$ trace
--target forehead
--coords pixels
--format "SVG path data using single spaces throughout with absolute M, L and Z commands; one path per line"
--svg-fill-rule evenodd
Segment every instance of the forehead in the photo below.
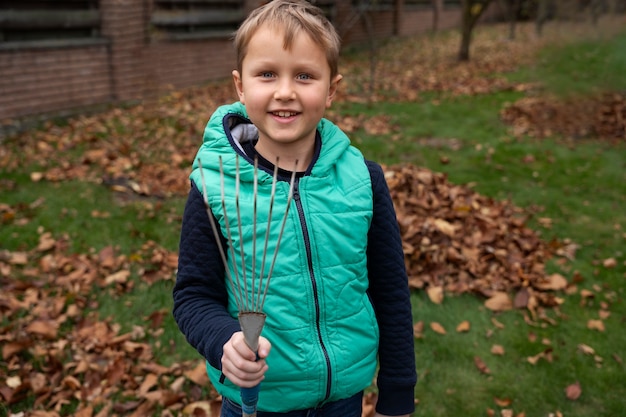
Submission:
M 315 43 L 310 35 L 305 30 L 296 30 L 290 33 L 278 24 L 271 24 L 266 22 L 257 28 L 251 35 L 248 43 L 248 47 L 253 43 L 271 43 L 273 47 L 280 45 L 283 50 L 292 50 L 295 42 L 306 42 L 314 45 Z M 321 46 L 315 45 L 321 49 Z
M 295 32 L 290 44 L 287 46 L 287 34 L 284 29 L 272 25 L 264 24 L 257 29 L 251 36 L 247 46 L 246 54 L 243 60 L 249 57 L 257 59 L 265 56 L 266 58 L 277 57 L 286 54 L 303 59 L 315 60 L 318 66 L 323 62 L 328 64 L 326 54 L 324 48 L 313 40 L 313 39 L 306 31 L 300 30 Z

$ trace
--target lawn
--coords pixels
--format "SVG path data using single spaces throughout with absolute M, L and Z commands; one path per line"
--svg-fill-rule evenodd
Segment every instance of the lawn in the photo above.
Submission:
M 479 27 L 474 41 L 473 62 L 461 65 L 453 61 L 457 36 L 451 32 L 420 38 L 400 40 L 381 46 L 374 91 L 368 91 L 367 53 L 347 51 L 343 66 L 345 82 L 329 117 L 348 131 L 354 144 L 369 158 L 391 167 L 407 164 L 446 174 L 448 182 L 469 187 L 476 193 L 517 207 L 528 217 L 526 225 L 551 247 L 573 249 L 546 262 L 546 273 L 565 276 L 568 288 L 555 293 L 560 305 L 531 310 L 494 311 L 485 306 L 485 298 L 472 294 L 446 293 L 441 303 L 433 302 L 425 290 L 412 291 L 414 322 L 424 328 L 416 334 L 416 416 L 626 416 L 626 305 L 626 142 L 622 123 L 621 136 L 602 137 L 593 129 L 569 129 L 586 113 L 575 104 L 595 100 L 607 92 L 622 95 L 611 104 L 624 118 L 626 94 L 626 34 L 604 21 L 603 30 L 548 24 L 543 39 L 534 38 L 531 27 L 520 26 L 516 41 L 507 40 L 507 26 Z M 111 415 L 187 415 L 215 404 L 215 395 L 203 374 L 202 361 L 180 334 L 170 314 L 178 240 L 189 167 L 209 114 L 219 103 L 233 99 L 229 84 L 218 83 L 183 91 L 140 106 L 115 108 L 104 113 L 53 122 L 0 141 L 0 309 L 1 315 L 0 416 Z M 542 129 L 503 121 L 503 112 L 522 108 L 530 100 L 552 110 Z M 470 325 L 463 332 L 456 329 L 463 321 Z

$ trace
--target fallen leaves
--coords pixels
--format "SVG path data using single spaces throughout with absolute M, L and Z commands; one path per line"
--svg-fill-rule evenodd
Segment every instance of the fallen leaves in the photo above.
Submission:
M 542 291 L 554 291 L 565 290 L 568 285 L 567 279 L 560 274 L 555 273 L 548 276 L 544 279 L 539 281 L 535 284 L 535 288 Z
M 364 394 L 362 402 L 362 417 L 374 417 L 375 413 L 375 408 L 378 398 L 377 394 L 374 392 L 369 392 Z
M 352 60 L 348 56 L 342 63 L 342 72 L 351 76 L 345 79 L 346 87 L 339 92 L 339 99 L 353 102 L 400 101 L 416 101 L 423 92 L 436 91 L 451 95 L 462 95 L 483 94 L 496 91 L 523 89 L 529 87 L 511 83 L 504 77 L 493 75 L 498 73 L 509 72 L 532 57 L 531 48 L 527 48 L 528 43 L 518 42 L 508 44 L 503 49 L 501 38 L 496 31 L 476 30 L 474 42 L 484 48 L 480 58 L 459 65 L 456 59 L 458 52 L 458 41 L 453 37 L 443 37 L 434 42 L 425 37 L 416 38 L 409 42 L 399 42 L 387 45 L 378 51 L 376 61 L 376 73 L 373 80 L 368 66 L 363 66 L 361 60 Z
M 525 226 L 525 213 L 507 202 L 497 202 L 481 196 L 468 187 L 448 183 L 445 175 L 412 166 L 404 165 L 385 168 L 386 177 L 396 210 L 403 240 L 403 246 L 410 284 L 414 288 L 423 289 L 432 304 L 443 304 L 446 293 L 474 293 L 485 297 L 484 307 L 495 313 L 516 309 L 525 309 L 531 315 L 524 315 L 524 321 L 533 326 L 538 326 L 537 320 L 556 326 L 556 320 L 547 314 L 546 308 L 553 308 L 556 315 L 560 314 L 558 307 L 565 301 L 556 293 L 571 294 L 579 293 L 582 300 L 595 300 L 600 292 L 608 293 L 598 286 L 578 291 L 576 287 L 583 279 L 576 271 L 570 280 L 560 273 L 545 273 L 545 261 L 556 255 L 567 261 L 573 260 L 578 246 L 568 240 L 561 242 L 542 242 L 538 235 Z M 554 346 L 545 338 L 540 341 L 544 346 L 535 354 L 524 358 L 531 366 L 540 366 L 540 361 L 550 365 L 555 359 Z M 604 320 L 609 317 L 608 302 L 603 302 L 598 313 L 600 319 L 588 321 L 589 330 L 604 331 Z M 482 375 L 493 376 L 492 370 L 481 356 L 474 355 L 474 366 Z M 444 336 L 449 333 L 441 322 L 432 321 L 427 325 L 436 336 Z M 498 359 L 505 355 L 505 345 L 493 344 L 490 351 Z M 424 339 L 424 321 L 414 324 L 415 339 Z M 580 343 L 579 348 L 592 355 L 596 366 L 602 366 L 602 358 Z M 456 333 L 470 332 L 471 323 L 465 320 L 456 326 Z M 505 329 L 504 325 L 493 316 L 491 320 L 495 329 Z M 606 269 L 613 266 L 609 259 L 601 263 Z M 506 411 L 513 415 L 513 411 L 502 405 L 502 414 Z M 537 336 L 529 336 L 529 340 L 532 344 Z
M 587 323 L 587 328 L 591 330 L 595 330 L 600 332 L 604 332 L 605 330 L 605 326 L 603 321 L 598 319 L 589 319 Z
M 582 393 L 582 389 L 580 384 L 578 381 L 566 387 L 565 391 L 566 397 L 570 400 L 577 400 L 580 396 Z
M 542 138 L 557 134 L 572 138 L 583 138 L 590 137 L 602 139 L 619 140 L 626 140 L 626 93 L 604 93 L 598 96 L 583 99 L 579 98 L 566 100 L 541 97 L 526 97 L 505 106 L 501 111 L 501 119 L 512 126 L 512 133 L 516 136 L 527 135 Z
M 456 330 L 457 332 L 462 333 L 469 332 L 471 325 L 469 321 L 465 320 L 463 321 L 457 325 Z
M 413 325 L 413 330 L 414 338 L 417 339 L 421 339 L 423 336 L 424 326 L 424 322 L 420 320 Z
M 199 401 L 191 403 L 185 406 L 182 411 L 183 415 L 187 416 L 200 417 L 218 417 L 220 413 L 221 407 L 221 402 L 216 400 L 212 401 Z
M 57 338 L 58 331 L 59 327 L 59 323 L 51 320 L 36 320 L 33 321 L 25 327 L 24 331 L 28 334 L 33 337 L 41 336 L 43 338 L 53 340 Z
M 495 292 L 490 298 L 485 301 L 485 305 L 489 310 L 496 311 L 504 311 L 513 309 L 513 304 L 508 294 L 504 292 Z
M 439 286 L 429 286 L 427 289 L 427 294 L 431 301 L 435 304 L 440 304 L 443 302 L 444 294 L 443 287 Z
M 501 356 L 504 355 L 505 351 L 504 347 L 500 345 L 493 345 L 490 351 L 492 354 Z
M 527 357 L 527 361 L 532 365 L 536 365 L 540 360 L 544 360 L 550 363 L 554 360 L 552 354 L 554 349 L 550 347 L 545 349 L 541 352 L 533 356 L 531 356 Z
M 479 372 L 486 375 L 490 375 L 491 371 L 484 361 L 478 356 L 474 356 L 474 363 Z
M 583 344 L 578 344 L 578 350 L 587 355 L 595 355 L 595 350 L 591 347 L 587 345 Z
M 440 323 L 436 322 L 431 322 L 430 325 L 431 329 L 435 332 L 439 334 L 444 335 L 447 333 L 445 329 Z
M 617 266 L 617 262 L 615 258 L 606 258 L 602 263 L 605 268 L 614 268 Z
M 512 405 L 513 401 L 509 398 L 502 398 L 494 397 L 494 402 L 497 406 L 502 407 L 509 407 Z
M 410 285 L 414 288 L 425 288 L 431 301 L 437 304 L 443 302 L 443 293 L 474 293 L 487 297 L 486 307 L 494 311 L 505 311 L 514 307 L 534 309 L 538 306 L 557 306 L 560 302 L 553 293 L 568 286 L 567 280 L 559 274 L 546 275 L 545 262 L 555 254 L 552 247 L 540 239 L 537 233 L 525 226 L 524 211 L 507 202 L 499 202 L 480 195 L 467 186 L 450 184 L 444 174 L 408 165 L 387 167 L 385 173 L 400 225 Z M 513 292 L 519 294 L 514 304 L 510 296 Z
M 53 182 L 73 180 L 87 181 L 105 185 L 118 194 L 122 200 L 142 198 L 163 198 L 173 195 L 185 195 L 189 189 L 188 175 L 190 166 L 202 137 L 203 130 L 212 108 L 237 100 L 230 84 L 223 82 L 204 87 L 175 92 L 156 101 L 124 109 L 116 108 L 96 115 L 82 116 L 69 120 L 66 126 L 58 126 L 49 121 L 43 129 L 28 131 L 11 138 L 13 149 L 7 151 L 4 168 L 9 171 L 34 163 L 39 165 L 38 171 L 30 172 L 32 182 L 48 181 Z M 0 206 L 0 214 L 4 217 L 3 211 Z
M 42 231 L 38 243 L 33 249 L 23 252 L 0 251 L 0 281 L 4 290 L 0 293 L 0 311 L 10 324 L 3 326 L 0 338 L 3 365 L 0 369 L 0 399 L 9 406 L 32 396 L 34 409 L 45 409 L 53 416 L 59 416 L 66 405 L 77 402 L 76 415 L 93 416 L 94 406 L 102 409 L 98 415 L 106 416 L 110 413 L 132 413 L 135 417 L 151 416 L 157 408 L 181 408 L 194 404 L 188 410 L 215 408 L 216 393 L 209 402 L 202 392 L 209 387 L 204 362 L 181 363 L 166 367 L 156 363 L 148 337 L 157 337 L 162 331 L 164 314 L 170 313 L 162 309 L 146 313 L 146 326 L 121 334 L 121 326 L 92 312 L 96 307 L 95 294 L 102 290 L 116 298 L 131 288 L 135 276 L 148 286 L 160 281 L 173 281 L 178 257 L 148 240 L 132 257 L 121 254 L 112 246 L 85 254 L 69 254 L 67 237 L 56 238 L 52 233 Z

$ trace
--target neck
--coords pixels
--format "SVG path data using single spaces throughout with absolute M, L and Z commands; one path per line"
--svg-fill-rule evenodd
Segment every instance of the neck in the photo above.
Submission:
M 270 146 L 260 140 L 259 140 L 255 147 L 256 151 L 262 156 L 270 162 L 275 164 L 278 159 L 278 167 L 287 171 L 305 171 L 312 161 L 315 147 L 314 142 L 304 150 L 301 144 L 292 147 L 282 144 L 276 147 Z

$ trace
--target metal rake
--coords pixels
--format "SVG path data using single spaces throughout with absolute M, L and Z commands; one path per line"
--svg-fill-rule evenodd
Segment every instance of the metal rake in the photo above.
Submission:
M 290 180 L 286 208 L 282 218 L 274 252 L 266 274 L 266 265 L 268 258 L 268 243 L 273 225 L 272 219 L 278 174 L 278 157 L 273 171 L 266 230 L 263 239 L 263 248 L 260 268 L 257 273 L 257 237 L 258 171 L 258 158 L 254 159 L 253 191 L 252 206 L 243 208 L 245 210 L 252 210 L 252 254 L 248 254 L 251 258 L 251 277 L 247 276 L 246 259 L 241 218 L 242 208 L 240 204 L 240 158 L 237 154 L 235 161 L 235 209 L 239 238 L 239 248 L 234 247 L 230 221 L 227 213 L 225 177 L 221 154 L 219 160 L 221 206 L 224 218 L 224 232 L 228 248 L 228 254 L 223 246 L 215 220 L 208 201 L 207 187 L 202 168 L 200 170 L 204 203 L 225 270 L 225 274 L 233 293 L 238 311 L 238 318 L 247 346 L 257 354 L 259 338 L 264 326 L 266 318 L 263 308 L 277 256 L 293 195 L 295 176 L 298 161 L 296 161 Z M 260 385 L 250 388 L 241 388 L 242 410 L 242 417 L 256 417 L 256 412 Z M 235 261 L 238 249 L 241 262 L 241 271 Z M 202 167 L 201 159 L 198 159 L 199 166 Z M 229 260 L 233 272 L 229 269 Z

